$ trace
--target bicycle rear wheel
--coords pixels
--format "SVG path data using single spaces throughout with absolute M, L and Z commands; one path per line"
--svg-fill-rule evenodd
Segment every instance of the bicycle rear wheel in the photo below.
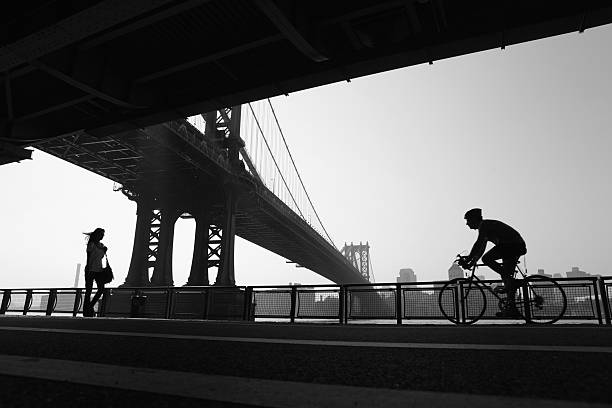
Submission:
M 516 298 L 516 304 L 524 318 L 528 323 L 541 324 L 551 324 L 559 320 L 565 312 L 567 305 L 567 300 L 565 292 L 559 284 L 553 279 L 546 276 L 538 275 L 530 275 L 524 279 L 521 288 L 517 291 Z
M 473 280 L 462 278 L 456 278 L 446 283 L 441 289 L 439 295 L 439 306 L 442 313 L 447 319 L 456 324 L 472 324 L 481 318 L 486 309 L 486 298 L 483 290 L 479 284 Z

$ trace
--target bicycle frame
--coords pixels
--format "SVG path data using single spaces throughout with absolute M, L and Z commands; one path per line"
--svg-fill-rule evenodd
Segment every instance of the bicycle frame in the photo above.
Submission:
M 502 297 L 497 293 L 487 284 L 482 281 L 475 273 L 478 267 L 488 265 L 475 263 L 470 270 L 471 273 L 470 276 L 466 276 L 466 281 L 463 286 L 467 285 L 466 297 L 468 296 L 471 289 L 469 284 L 474 283 L 485 289 L 501 302 L 505 302 L 505 297 Z M 516 277 L 517 273 L 524 279 L 528 276 L 524 273 L 521 269 L 517 263 L 514 272 L 513 277 Z M 530 313 L 529 306 L 529 302 L 524 301 L 519 303 L 524 304 L 525 310 L 526 313 Z M 527 293 L 524 293 L 524 299 L 528 299 Z M 520 289 L 524 289 L 522 284 Z
M 508 304 L 507 295 L 501 295 L 501 291 L 492 289 L 490 284 L 485 282 L 476 275 L 476 269 L 485 264 L 474 264 L 465 272 L 463 277 L 452 280 L 443 285 L 440 291 L 438 300 L 440 309 L 445 317 L 456 324 L 471 324 L 483 317 L 488 303 L 497 301 L 497 305 L 502 311 L 507 310 Z M 527 276 L 517 263 L 514 267 L 513 278 L 519 275 L 518 286 L 514 290 L 520 289 L 515 300 L 515 305 L 521 309 L 520 313 L 527 323 L 554 323 L 562 316 L 567 306 L 567 298 L 561 286 L 552 278 L 537 275 Z M 458 255 L 456 263 L 463 268 L 462 257 Z M 487 299 L 486 291 L 492 294 L 493 298 Z M 454 307 L 448 307 L 454 303 Z

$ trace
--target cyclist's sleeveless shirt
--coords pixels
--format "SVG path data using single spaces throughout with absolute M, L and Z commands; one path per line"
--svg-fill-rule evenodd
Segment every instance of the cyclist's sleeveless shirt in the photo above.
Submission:
M 525 247 L 525 242 L 519 233 L 514 229 L 508 225 L 500 221 L 496 220 L 484 219 L 479 228 L 479 239 L 483 238 L 487 241 L 491 242 L 495 245 L 506 244 L 513 244 Z

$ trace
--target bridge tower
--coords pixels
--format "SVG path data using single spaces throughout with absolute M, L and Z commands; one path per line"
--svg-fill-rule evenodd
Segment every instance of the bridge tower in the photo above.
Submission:
M 369 245 L 367 241 L 366 244 L 362 244 L 361 242 L 357 245 L 351 242 L 350 246 L 345 243 L 341 251 L 341 252 L 353 265 L 361 274 L 364 278 L 370 281 L 370 266 Z
M 157 181 L 136 183 L 119 189 L 130 199 L 137 203 L 137 217 L 132 256 L 124 287 L 147 286 L 173 286 L 172 259 L 175 224 L 179 217 L 195 219 L 196 225 L 192 262 L 187 285 L 209 285 L 208 268 L 217 268 L 216 286 L 235 286 L 234 255 L 236 204 L 239 197 L 239 191 L 232 176 L 225 176 L 215 185 L 203 191 L 186 191 L 175 184 L 181 183 Z M 232 168 L 240 169 L 243 165 L 239 158 L 239 151 L 245 145 L 240 136 L 240 126 L 241 106 L 235 106 L 231 108 L 207 113 L 202 115 L 206 121 L 205 138 L 219 147 Z

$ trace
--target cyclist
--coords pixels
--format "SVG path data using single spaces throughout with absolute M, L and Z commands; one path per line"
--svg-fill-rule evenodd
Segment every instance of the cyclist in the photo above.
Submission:
M 478 237 L 469 255 L 461 258 L 458 263 L 465 269 L 471 269 L 481 257 L 484 264 L 501 275 L 507 295 L 506 309 L 496 313 L 501 317 L 522 317 L 515 304 L 515 293 L 517 286 L 514 277 L 515 269 L 520 257 L 527 252 L 525 242 L 519 233 L 514 229 L 501 221 L 482 218 L 482 209 L 474 208 L 465 213 L 466 224 L 471 229 L 478 229 Z M 487 242 L 492 242 L 495 246 L 482 256 L 486 248 Z M 497 262 L 501 258 L 502 263 Z

